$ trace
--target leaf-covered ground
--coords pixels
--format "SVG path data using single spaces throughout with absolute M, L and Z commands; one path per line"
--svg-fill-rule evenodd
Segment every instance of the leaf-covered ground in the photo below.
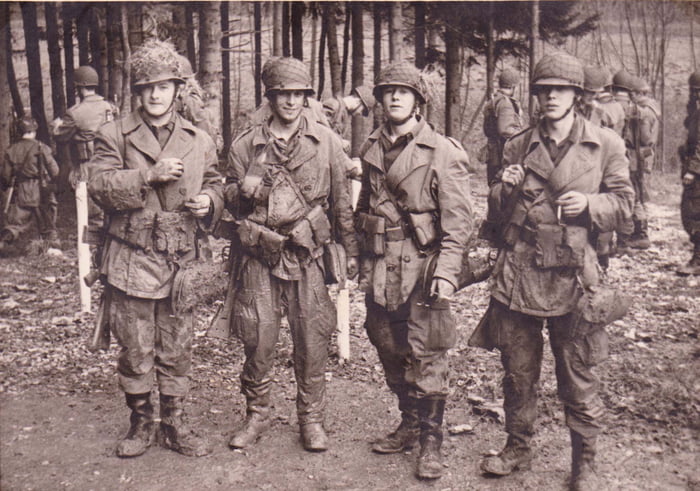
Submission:
M 275 416 L 271 428 L 249 452 L 230 451 L 225 442 L 245 414 L 238 379 L 243 360 L 240 344 L 207 338 L 203 334 L 216 306 L 204 306 L 197 313 L 197 335 L 189 410 L 191 421 L 212 439 L 215 453 L 202 459 L 189 459 L 156 447 L 140 458 L 125 460 L 114 457 L 114 444 L 128 427 L 128 413 L 116 384 L 114 361 L 119 350 L 115 345 L 106 353 L 92 354 L 85 348 L 93 316 L 79 313 L 74 223 L 69 202 L 61 207 L 61 254 L 24 255 L 21 244 L 0 260 L 0 489 L 390 489 L 565 489 L 569 466 L 568 434 L 556 394 L 551 353 L 545 352 L 533 470 L 500 479 L 487 479 L 478 472 L 479 459 L 503 445 L 499 354 L 467 348 L 467 338 L 488 303 L 485 285 L 476 285 L 460 293 L 454 307 L 461 327 L 458 346 L 451 351 L 452 391 L 448 404 L 447 425 L 453 432 L 445 440 L 447 475 L 433 485 L 419 482 L 412 476 L 416 453 L 377 457 L 369 451 L 369 443 L 399 421 L 394 399 L 386 389 L 380 364 L 362 329 L 364 310 L 360 294 L 351 291 L 351 360 L 341 365 L 334 353 L 327 367 L 329 405 L 326 420 L 333 447 L 325 454 L 308 454 L 299 445 L 294 402 L 295 388 L 289 335 L 284 334 L 280 341 L 274 375 Z M 678 215 L 680 187 L 670 178 L 661 180 L 650 208 L 652 246 L 648 251 L 612 259 L 607 281 L 633 294 L 634 302 L 629 315 L 611 326 L 611 358 L 597 370 L 603 382 L 602 395 L 608 409 L 606 430 L 600 440 L 599 469 L 609 489 L 697 489 L 700 483 L 697 461 L 700 404 L 699 277 L 677 277 L 674 268 L 689 258 L 690 249 Z M 477 178 L 473 192 L 478 212 L 483 216 L 484 184 Z

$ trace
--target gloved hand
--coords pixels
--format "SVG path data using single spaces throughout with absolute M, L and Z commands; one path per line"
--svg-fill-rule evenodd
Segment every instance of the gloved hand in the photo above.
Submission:
M 200 194 L 192 198 L 191 198 L 186 202 L 184 204 L 195 217 L 199 218 L 203 218 L 207 216 L 210 210 L 212 202 L 211 197 L 207 194 Z
M 184 172 L 184 166 L 182 161 L 177 158 L 166 158 L 160 160 L 149 169 L 146 171 L 146 180 L 149 184 L 162 183 L 178 180 Z
M 432 281 L 430 291 L 430 297 L 434 299 L 434 302 L 447 302 L 451 301 L 453 296 L 455 292 L 455 287 L 447 280 L 443 278 L 434 278 Z
M 687 172 L 683 175 L 682 179 L 682 183 L 684 186 L 688 186 L 692 184 L 695 179 L 695 174 L 691 172 Z
M 357 276 L 359 269 L 359 265 L 357 257 L 347 257 L 347 275 L 348 279 L 353 279 Z

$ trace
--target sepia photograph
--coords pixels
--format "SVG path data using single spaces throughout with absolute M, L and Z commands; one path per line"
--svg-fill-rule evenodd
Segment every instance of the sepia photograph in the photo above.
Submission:
M 0 490 L 571 490 L 700 490 L 700 55 L 700 2 L 682 0 L 274 1 L 0 1 Z

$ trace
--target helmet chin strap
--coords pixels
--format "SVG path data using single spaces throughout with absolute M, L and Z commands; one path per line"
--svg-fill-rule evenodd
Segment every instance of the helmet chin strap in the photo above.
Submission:
M 395 126 L 400 126 L 404 124 L 410 120 L 412 118 L 418 115 L 419 113 L 419 107 L 417 102 L 416 101 L 412 110 L 407 117 L 403 119 L 400 121 L 391 121 L 391 124 Z
M 547 118 L 552 122 L 557 122 L 562 120 L 565 118 L 573 111 L 579 100 L 579 99 L 578 95 L 574 100 L 572 104 L 563 114 L 563 115 L 557 118 Z

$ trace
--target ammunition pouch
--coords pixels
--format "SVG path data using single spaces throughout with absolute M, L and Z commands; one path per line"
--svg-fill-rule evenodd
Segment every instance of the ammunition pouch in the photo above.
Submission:
M 342 244 L 331 242 L 324 246 L 323 260 L 325 277 L 325 283 L 328 284 L 343 283 L 347 278 L 347 257 L 345 249 Z
M 572 338 L 579 340 L 586 339 L 591 333 L 602 329 L 606 326 L 623 317 L 627 314 L 632 301 L 631 297 L 620 292 L 616 289 L 602 285 L 595 285 L 585 288 L 572 313 Z
M 153 231 L 156 214 L 156 210 L 144 209 L 125 215 L 116 216 L 112 219 L 108 230 L 108 234 L 121 242 L 138 249 L 149 250 L 153 249 Z
M 325 211 L 321 205 L 317 205 L 309 211 L 306 216 L 296 223 L 289 233 L 291 243 L 307 250 L 309 254 L 313 253 L 316 249 L 325 245 L 331 241 L 331 226 Z
M 84 162 L 90 160 L 94 152 L 94 141 L 80 141 L 75 144 L 77 153 L 77 157 L 80 162 Z
M 538 224 L 534 234 L 535 244 L 535 262 L 537 266 L 544 269 L 562 267 L 581 268 L 584 263 L 585 248 L 588 243 L 588 231 L 585 227 L 556 224 Z M 527 234 L 530 229 L 523 227 L 523 234 Z
M 237 231 L 239 240 L 242 247 L 251 255 L 264 261 L 269 267 L 273 267 L 279 262 L 287 237 L 276 232 L 262 225 L 247 219 L 244 219 L 239 222 Z
M 410 225 L 413 232 L 413 237 L 417 247 L 422 250 L 429 248 L 438 238 L 438 233 L 436 221 L 436 215 L 432 212 L 414 213 L 410 211 L 407 215 L 409 220 Z
M 153 231 L 154 243 L 154 250 L 166 253 L 170 256 L 181 256 L 193 250 L 195 243 L 195 237 L 197 226 L 195 217 L 190 212 L 171 212 L 161 211 L 156 214 Z
M 363 213 L 358 213 L 356 228 L 362 234 L 363 238 L 361 245 L 364 252 L 372 256 L 383 256 L 385 252 L 385 218 L 380 216 Z

